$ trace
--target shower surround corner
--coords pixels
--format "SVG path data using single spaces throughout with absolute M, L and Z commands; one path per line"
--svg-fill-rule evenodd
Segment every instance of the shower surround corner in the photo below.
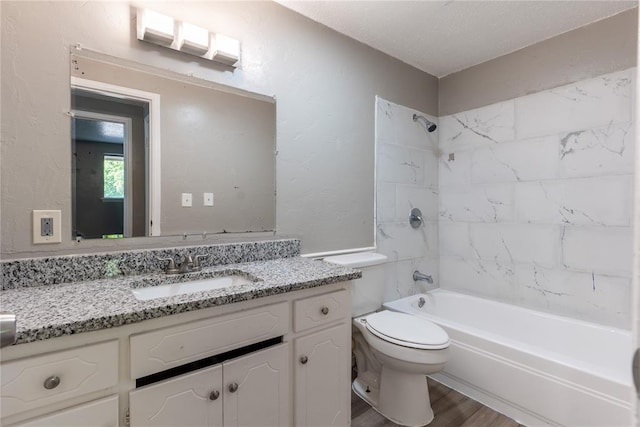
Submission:
M 376 117 L 376 239 L 377 251 L 388 256 L 388 261 L 385 265 L 385 302 L 422 292 L 437 286 L 438 278 L 438 131 L 429 132 L 422 120 L 413 121 L 414 113 L 438 125 L 437 118 L 416 110 L 376 97 L 375 113 Z M 412 208 L 418 208 L 422 211 L 423 225 L 414 230 L 409 224 L 409 214 Z M 434 277 L 434 284 L 413 281 L 412 275 L 415 269 Z

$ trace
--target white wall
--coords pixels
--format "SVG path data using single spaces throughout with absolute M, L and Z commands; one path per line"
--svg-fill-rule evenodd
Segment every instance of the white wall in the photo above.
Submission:
M 1 253 L 3 258 L 175 245 L 173 238 L 127 239 L 116 242 L 85 241 L 78 245 L 71 241 L 71 153 L 69 116 L 70 102 L 69 80 L 70 74 L 69 50 L 76 45 L 116 57 L 276 97 L 277 101 L 276 218 L 278 232 L 282 235 L 302 238 L 303 252 L 308 253 L 372 246 L 374 225 L 374 102 L 376 94 L 437 115 L 437 79 L 429 75 L 299 15 L 273 2 L 138 2 L 158 11 L 242 40 L 242 65 L 235 70 L 135 39 L 135 11 L 128 2 L 46 2 L 2 1 L 0 5 L 2 18 L 1 84 L 2 124 L 1 188 L 2 218 Z M 61 209 L 63 217 L 63 244 L 35 246 L 31 245 L 31 212 L 35 209 Z
M 437 132 L 429 133 L 422 122 L 412 120 L 413 114 L 423 115 L 437 124 L 437 119 L 422 112 L 398 105 L 378 97 L 376 101 L 376 232 L 377 252 L 387 255 L 389 259 L 385 266 L 385 302 L 414 294 L 437 286 L 438 280 L 438 177 Z M 417 229 L 411 228 L 408 221 L 410 210 L 415 207 L 423 211 L 424 225 Z M 413 281 L 412 277 L 414 269 L 433 276 L 434 284 Z
M 439 178 L 440 200 L 439 249 L 440 286 L 560 314 L 624 328 L 630 328 L 630 306 L 633 162 L 634 158 L 633 113 L 635 70 L 630 69 L 464 112 L 440 117 L 440 145 Z

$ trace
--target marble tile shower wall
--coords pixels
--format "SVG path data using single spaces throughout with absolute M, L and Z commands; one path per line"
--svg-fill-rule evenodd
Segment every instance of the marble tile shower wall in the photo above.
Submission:
M 423 123 L 412 121 L 413 114 L 423 115 L 436 124 L 438 119 L 377 97 L 376 102 L 376 233 L 377 251 L 388 256 L 390 261 L 385 264 L 386 284 L 384 300 L 389 301 L 423 291 L 436 286 L 438 274 L 438 177 L 437 132 L 428 133 Z M 410 210 L 415 207 L 420 208 L 425 221 L 423 226 L 418 229 L 411 228 L 408 221 Z M 415 269 L 433 276 L 435 283 L 431 286 L 425 282 L 413 282 L 412 275 Z
M 629 328 L 632 251 L 632 226 L 634 139 L 633 134 L 634 70 L 626 70 L 473 110 L 439 118 L 439 231 L 440 287 L 464 291 L 533 308 L 619 327 Z

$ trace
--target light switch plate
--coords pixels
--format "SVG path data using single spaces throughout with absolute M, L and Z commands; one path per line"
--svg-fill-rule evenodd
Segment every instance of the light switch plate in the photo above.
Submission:
M 204 206 L 214 206 L 214 194 L 212 193 L 203 193 L 203 202 Z
M 40 244 L 61 243 L 61 210 L 33 210 L 33 244 Z
M 182 207 L 192 207 L 192 193 L 182 193 Z

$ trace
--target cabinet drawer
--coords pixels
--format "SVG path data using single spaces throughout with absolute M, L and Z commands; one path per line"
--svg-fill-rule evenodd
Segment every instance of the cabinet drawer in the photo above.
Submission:
M 1 365 L 1 409 L 3 417 L 78 396 L 80 396 L 116 385 L 118 381 L 118 344 L 116 340 L 103 343 L 19 360 Z
M 131 378 L 136 379 L 240 347 L 283 335 L 289 332 L 289 310 L 287 302 L 267 306 L 167 328 L 147 333 L 131 336 Z
M 350 294 L 348 290 L 339 291 L 294 301 L 294 330 L 297 332 L 317 326 L 323 325 L 339 319 L 349 319 L 351 310 L 350 303 Z
M 106 398 L 97 400 L 67 409 L 59 411 L 53 414 L 42 417 L 20 424 L 15 425 L 12 427 L 52 427 L 56 426 L 73 427 L 119 427 L 118 419 L 119 415 L 118 408 L 118 396 L 114 395 Z

